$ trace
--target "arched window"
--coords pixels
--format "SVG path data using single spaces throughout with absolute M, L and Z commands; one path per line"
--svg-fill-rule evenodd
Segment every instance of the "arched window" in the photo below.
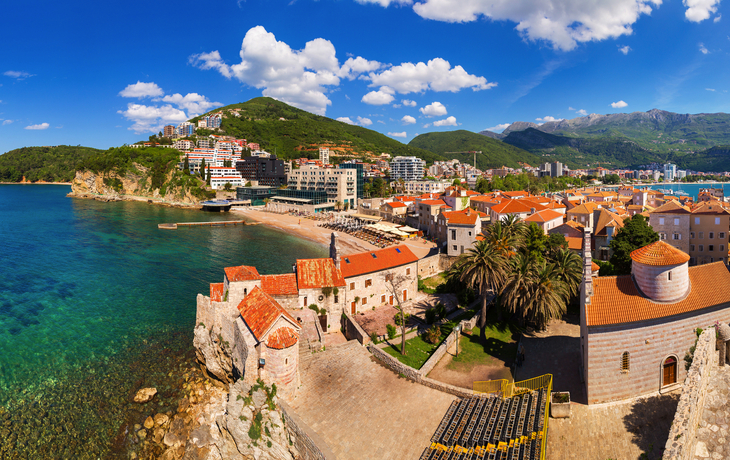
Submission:
M 628 372 L 630 368 L 630 357 L 629 352 L 624 352 L 621 356 L 621 371 L 624 372 Z
M 671 355 L 670 357 L 666 358 L 662 366 L 662 386 L 664 386 L 676 383 L 677 379 L 677 359 Z

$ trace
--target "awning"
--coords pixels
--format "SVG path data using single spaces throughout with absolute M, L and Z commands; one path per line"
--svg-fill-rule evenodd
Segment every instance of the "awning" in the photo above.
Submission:
M 311 199 L 297 198 L 292 197 L 274 196 L 275 197 L 271 197 L 271 200 L 282 201 L 288 201 L 306 203 L 311 203 L 312 201 Z
M 418 230 L 414 228 L 407 226 L 402 226 L 404 227 L 399 227 L 398 230 L 409 233 L 414 233 L 418 232 Z
M 354 214 L 349 217 L 355 218 L 361 220 L 363 220 L 375 222 L 379 222 L 382 218 L 378 216 L 372 216 L 361 214 Z

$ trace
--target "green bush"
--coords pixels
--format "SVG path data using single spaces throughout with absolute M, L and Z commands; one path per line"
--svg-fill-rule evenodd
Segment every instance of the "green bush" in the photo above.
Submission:
M 439 302 L 435 305 L 434 309 L 439 319 L 443 319 L 446 315 L 446 309 L 445 305 L 441 302 Z
M 423 335 L 423 340 L 431 344 L 435 344 L 439 342 L 441 335 L 440 327 L 438 325 L 434 325 L 426 331 Z
M 396 325 L 400 326 L 404 325 L 401 322 L 401 313 L 397 313 L 394 317 L 394 321 Z M 410 314 L 406 314 L 408 313 L 404 314 L 404 319 L 406 324 L 408 323 L 410 316 Z
M 387 332 L 389 339 L 393 339 L 396 335 L 396 330 L 395 326 L 391 325 L 392 324 L 387 324 L 386 326 Z
M 425 313 L 425 319 L 427 324 L 432 324 L 435 322 L 437 315 L 436 309 L 434 308 L 429 308 Z
M 377 334 L 374 332 L 373 331 L 370 335 L 370 337 L 371 341 L 375 344 L 379 343 Z

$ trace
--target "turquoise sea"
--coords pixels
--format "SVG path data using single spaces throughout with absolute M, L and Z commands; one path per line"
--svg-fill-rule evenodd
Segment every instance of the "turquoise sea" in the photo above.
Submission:
M 659 184 L 648 187 L 655 190 L 662 190 L 667 189 L 672 190 L 675 194 L 678 190 L 684 192 L 691 196 L 696 200 L 700 189 L 709 188 L 723 188 L 724 190 L 725 197 L 730 196 L 730 182 L 725 182 L 723 183 L 710 183 L 688 184 L 676 183 L 678 184 Z
M 295 258 L 324 257 L 327 249 L 262 225 L 212 228 L 206 227 L 158 230 L 157 223 L 232 219 L 232 215 L 168 208 L 140 202 L 117 202 L 107 203 L 65 197 L 71 187 L 56 185 L 0 185 L 0 426 L 0 458 L 122 458 L 123 427 L 150 412 L 170 409 L 177 395 L 176 371 L 195 365 L 192 339 L 197 293 L 208 293 L 209 283 L 222 281 L 224 266 L 247 264 L 256 266 L 261 273 L 282 273 L 290 271 Z M 129 401 L 136 390 L 144 386 L 156 386 L 160 392 L 154 403 L 160 407 L 140 407 Z

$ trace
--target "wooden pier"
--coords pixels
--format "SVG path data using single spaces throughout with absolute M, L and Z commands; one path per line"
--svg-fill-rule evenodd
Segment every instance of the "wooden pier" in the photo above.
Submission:
M 247 225 L 246 221 L 242 220 L 238 220 L 234 221 L 223 221 L 201 222 L 172 223 L 164 223 L 158 224 L 158 229 L 176 229 L 179 227 L 209 226 L 211 227 L 224 226 L 228 226 Z

